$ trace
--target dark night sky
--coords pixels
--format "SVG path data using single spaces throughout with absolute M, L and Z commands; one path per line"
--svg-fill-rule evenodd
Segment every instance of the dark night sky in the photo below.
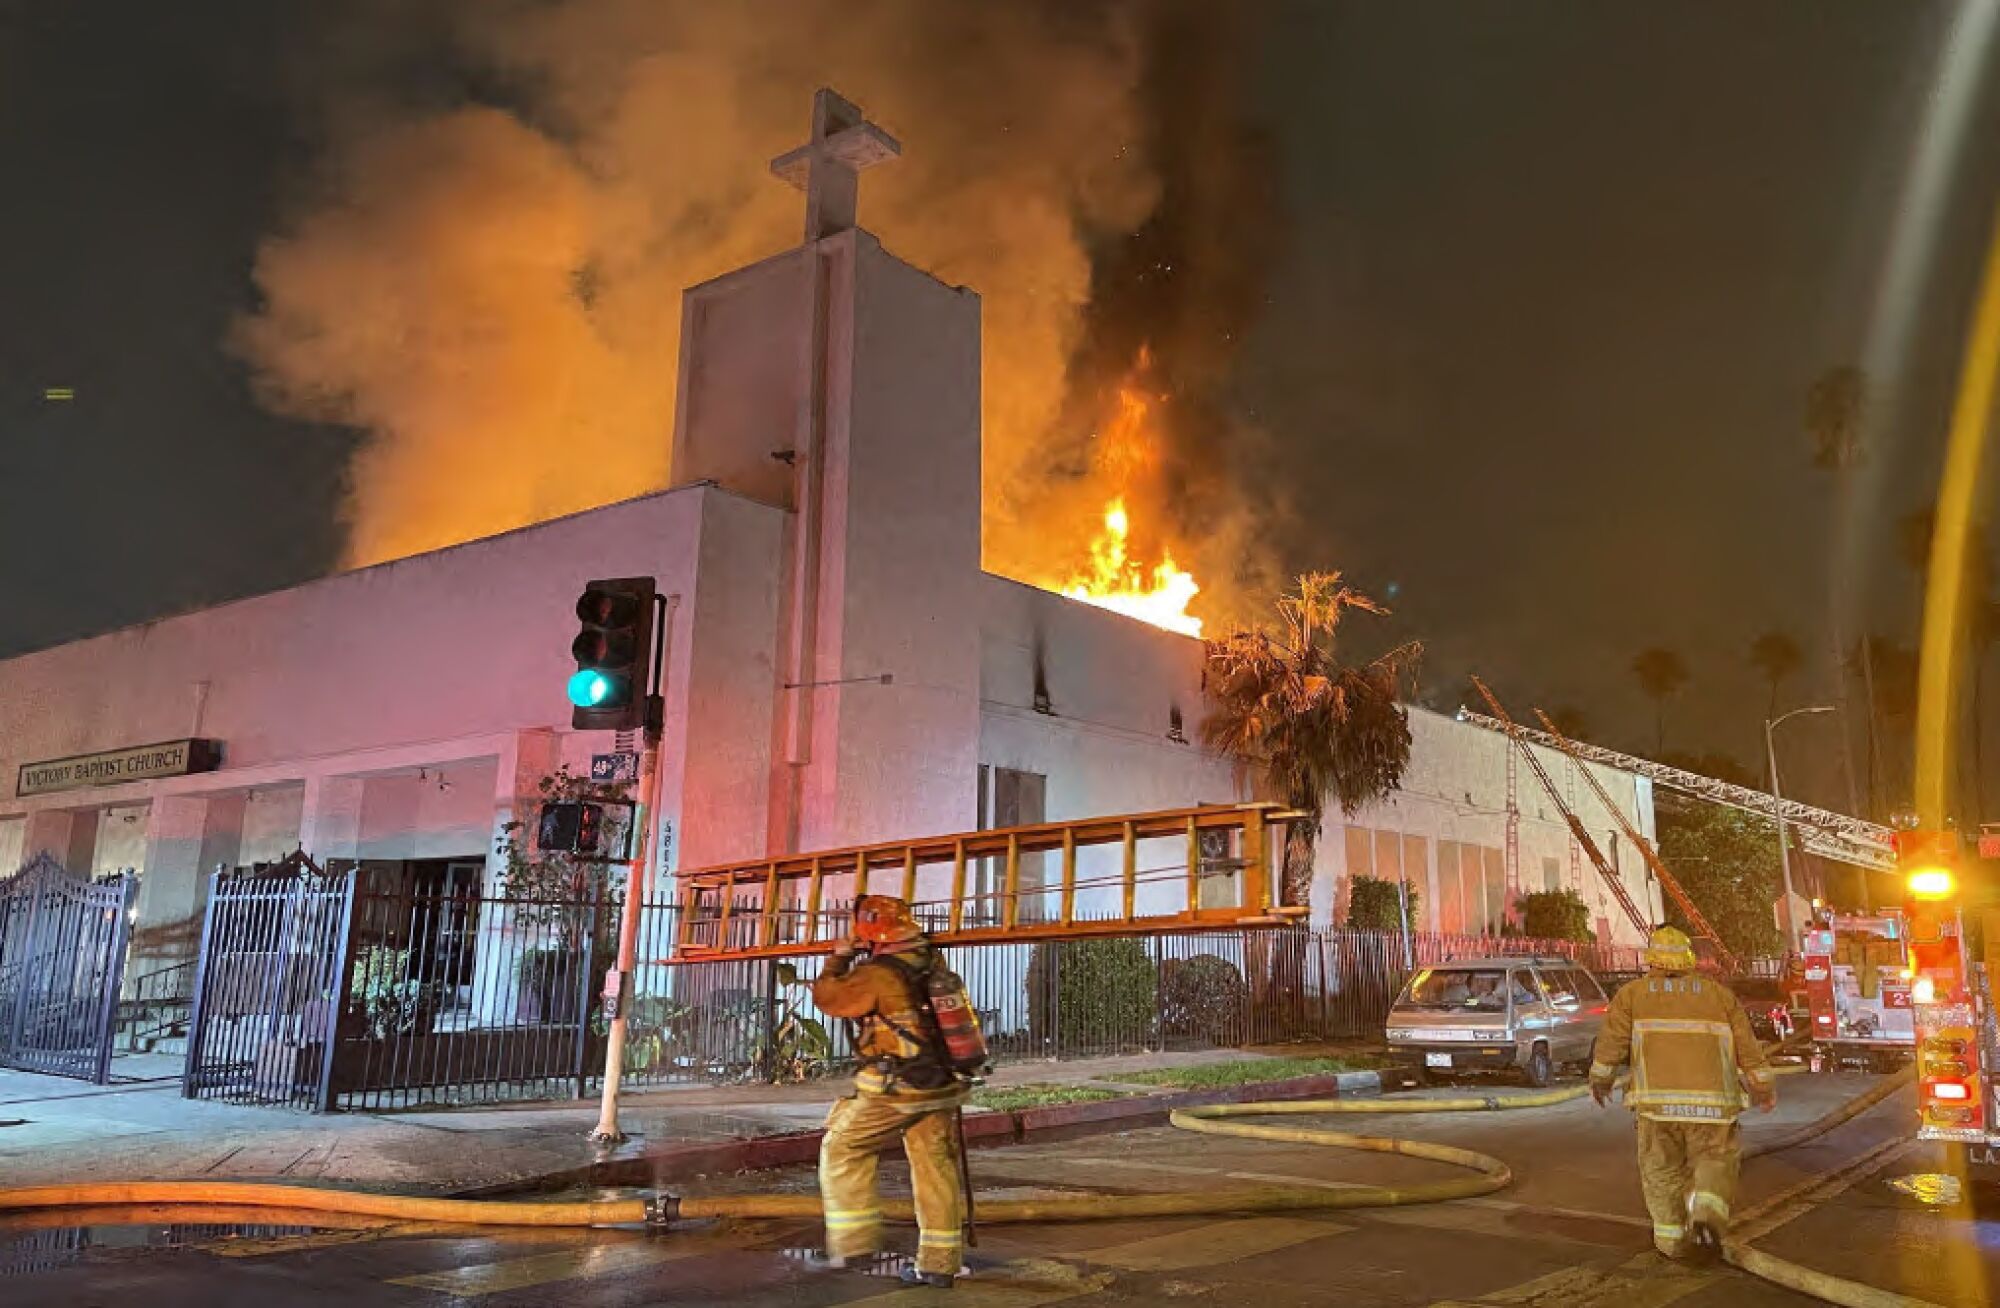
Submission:
M 1398 628 L 1432 645 L 1430 684 L 1454 688 L 1476 666 L 1529 700 L 1581 705 L 1607 742 L 1649 744 L 1650 715 L 1627 670 L 1633 652 L 1655 642 L 1681 649 L 1696 675 L 1676 710 L 1677 742 L 1749 754 L 1764 694 L 1743 653 L 1759 630 L 1784 625 L 1808 645 L 1824 643 L 1831 493 L 1810 466 L 1800 413 L 1813 376 L 1858 354 L 1888 211 L 1945 5 L 1790 0 L 1786 3 L 1299 3 L 1283 7 L 1253 84 L 1278 145 L 1287 242 L 1236 384 L 1236 400 L 1270 435 L 1298 504 L 1285 536 L 1292 564 L 1345 567 L 1378 594 L 1395 584 Z M 317 575 L 338 555 L 337 507 L 350 436 L 266 415 L 220 343 L 230 316 L 249 301 L 248 260 L 314 153 L 296 81 L 315 72 L 315 36 L 286 1 L 0 0 L 0 645 L 0 655 Z M 1960 319 L 1992 198 L 1993 159 L 1969 159 L 1933 277 L 1883 517 L 1919 504 L 1948 398 Z M 1908 623 L 1911 599 L 1884 585 L 1878 612 Z M 42 388 L 67 385 L 75 403 L 44 403 Z

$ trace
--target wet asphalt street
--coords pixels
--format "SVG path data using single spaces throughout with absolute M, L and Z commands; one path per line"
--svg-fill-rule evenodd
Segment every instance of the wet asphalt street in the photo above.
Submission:
M 1516 1184 L 1487 1198 L 1395 1209 L 985 1228 L 972 1275 L 954 1291 L 906 1290 L 884 1276 L 811 1274 L 787 1253 L 817 1240 L 810 1224 L 763 1222 L 661 1233 L 414 1229 L 290 1230 L 272 1213 L 257 1227 L 130 1222 L 130 1215 L 94 1214 L 95 1227 L 0 1231 L 0 1304 L 159 1308 L 344 1304 L 619 1305 L 988 1305 L 999 1308 L 1073 1302 L 1094 1308 L 1185 1301 L 1197 1304 L 1497 1305 L 1722 1308 L 1811 1302 L 1727 1268 L 1696 1271 L 1670 1265 L 1653 1255 L 1634 1176 L 1630 1116 L 1583 1101 L 1515 1114 L 1368 1118 L 1360 1130 L 1461 1143 L 1507 1160 Z M 2000 1200 L 1972 1209 L 1925 1201 L 1939 1164 L 1932 1149 L 1907 1140 L 1910 1100 L 1904 1092 L 1817 1142 L 1747 1164 L 1738 1213 L 1766 1228 L 1759 1246 L 1786 1258 L 1946 1305 L 1987 1304 L 2000 1277 Z M 1193 1135 L 1166 1127 L 975 1152 L 974 1169 L 982 1194 L 1112 1193 L 1284 1183 L 1320 1188 L 1437 1179 L 1444 1169 L 1420 1160 Z M 1870 1083 L 1858 1075 L 1788 1078 L 1780 1116 L 1745 1119 L 1749 1137 L 1811 1119 Z M 809 1188 L 808 1172 L 717 1180 L 709 1191 Z M 884 1179 L 896 1189 L 902 1171 L 890 1165 Z

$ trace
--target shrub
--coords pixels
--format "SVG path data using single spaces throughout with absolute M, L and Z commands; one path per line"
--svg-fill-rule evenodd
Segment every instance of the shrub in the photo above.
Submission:
M 437 985 L 409 977 L 410 954 L 408 950 L 379 945 L 368 946 L 355 960 L 349 990 L 349 1004 L 363 1016 L 367 1038 L 379 1040 L 394 1035 L 424 1034 L 429 1032 L 439 997 Z
M 558 1022 L 575 1020 L 582 1012 L 585 1001 L 582 993 L 584 985 L 581 953 L 557 948 L 534 948 L 521 952 L 516 963 L 522 1004 L 521 1019 L 530 1022 Z
M 1149 1044 L 1153 1036 L 1158 980 L 1154 963 L 1144 941 L 1130 938 L 1088 939 L 1037 946 L 1027 975 L 1033 1036 L 1043 1044 L 1054 1040 L 1068 1047 L 1110 1047 Z
M 1415 929 L 1419 920 L 1420 895 L 1415 887 L 1406 887 L 1401 882 L 1357 874 L 1352 879 L 1347 925 L 1354 929 L 1380 931 L 1400 931 L 1406 922 L 1399 912 L 1406 894 L 1407 925 Z
M 1163 963 L 1160 976 L 1160 1017 L 1164 1034 L 1199 1038 L 1214 1043 L 1223 1043 L 1232 1037 L 1248 1002 L 1248 988 L 1239 970 L 1230 961 L 1214 955 L 1205 954 Z
M 1528 937 L 1586 943 L 1594 942 L 1589 905 L 1572 889 L 1536 892 L 1520 896 L 1517 903 L 1522 933 Z

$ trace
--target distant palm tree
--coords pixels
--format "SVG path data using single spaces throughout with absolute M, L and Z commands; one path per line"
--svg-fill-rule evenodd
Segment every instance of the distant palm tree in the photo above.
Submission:
M 1804 427 L 1811 446 L 1812 466 L 1831 475 L 1836 514 L 1851 515 L 1854 502 L 1854 467 L 1866 459 L 1867 377 L 1852 364 L 1832 367 L 1820 375 L 1809 388 L 1804 408 Z M 1851 737 L 1846 724 L 1854 719 L 1851 701 L 1851 680 L 1843 667 L 1837 680 L 1837 703 L 1843 714 L 1839 754 L 1850 807 L 1860 811 Z M 1877 779 L 1874 769 L 1877 713 L 1864 667 L 1864 683 L 1869 695 L 1866 716 L 1871 764 L 1868 777 L 1869 811 L 1873 813 Z M 1838 658 L 1850 640 L 1839 605 L 1829 608 L 1829 637 Z
M 1572 740 L 1581 740 L 1589 734 L 1590 726 L 1589 715 L 1582 709 L 1574 705 L 1565 704 L 1549 711 L 1549 717 L 1564 736 Z
M 1396 790 L 1408 761 L 1412 741 L 1407 712 L 1399 702 L 1404 675 L 1421 652 L 1418 644 L 1403 645 L 1361 666 L 1342 664 L 1336 642 L 1341 622 L 1348 609 L 1384 614 L 1382 606 L 1344 584 L 1338 572 L 1307 574 L 1298 578 L 1296 591 L 1279 599 L 1277 628 L 1238 632 L 1207 646 L 1207 685 L 1212 704 L 1202 730 L 1207 745 L 1260 772 L 1273 798 L 1310 815 L 1310 822 L 1290 824 L 1282 874 L 1285 903 L 1304 904 L 1310 896 L 1314 847 L 1328 795 L 1349 813 Z
M 1803 654 L 1795 641 L 1783 631 L 1771 630 L 1758 637 L 1750 647 L 1749 659 L 1765 676 L 1769 685 L 1767 720 L 1776 718 L 1781 684 L 1799 669 L 1803 661 Z
M 1678 653 L 1665 647 L 1652 647 L 1640 652 L 1633 660 L 1631 668 L 1644 693 L 1656 703 L 1656 754 L 1664 751 L 1664 714 L 1666 701 L 1688 681 L 1689 673 L 1684 661 Z
M 1840 473 L 1860 462 L 1864 454 L 1861 436 L 1866 397 L 1865 377 L 1856 366 L 1842 365 L 1828 370 L 1817 379 L 1808 391 L 1805 414 L 1805 427 L 1813 447 L 1813 466 Z

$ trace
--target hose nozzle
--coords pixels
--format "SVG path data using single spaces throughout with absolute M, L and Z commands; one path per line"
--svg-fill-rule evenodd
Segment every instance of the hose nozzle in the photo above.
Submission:
M 679 1196 L 666 1193 L 658 1193 L 645 1199 L 645 1222 L 648 1227 L 669 1228 L 677 1224 L 680 1219 L 681 1200 Z

